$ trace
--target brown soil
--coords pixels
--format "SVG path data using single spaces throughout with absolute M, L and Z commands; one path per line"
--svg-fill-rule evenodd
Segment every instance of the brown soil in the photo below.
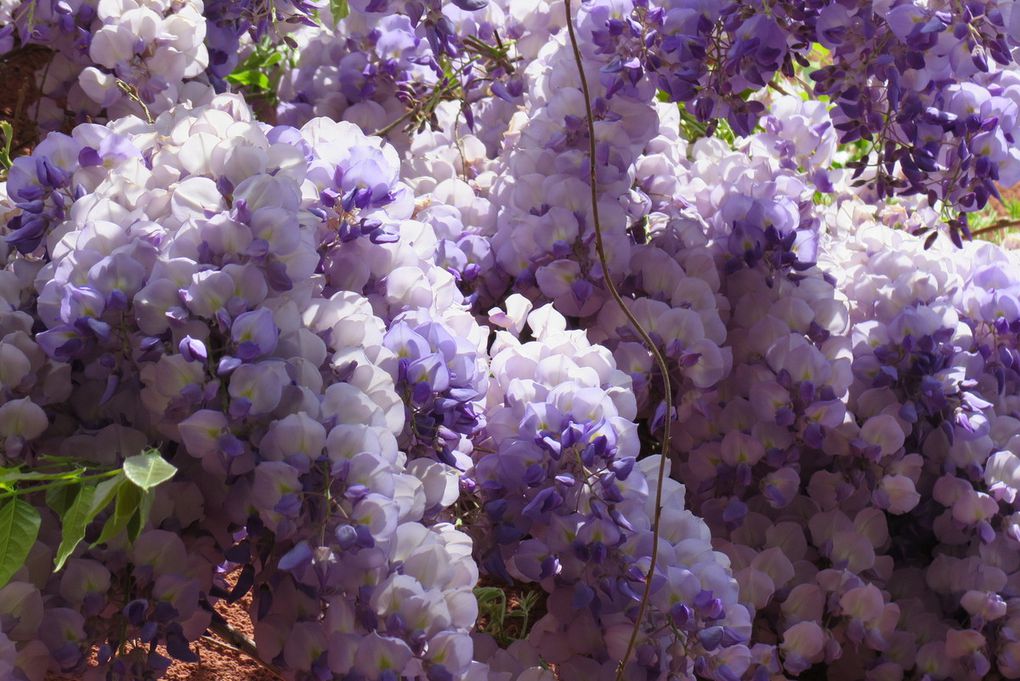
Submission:
M 191 664 L 175 663 L 164 678 L 173 681 L 282 681 L 283 677 L 269 669 L 248 655 L 213 636 L 205 636 L 194 645 L 200 661 Z M 224 603 L 215 608 L 233 629 L 243 634 L 250 640 L 253 635 L 253 627 L 245 608 L 250 606 L 251 598 L 250 594 L 234 605 Z
M 214 637 L 203 637 L 195 646 L 200 661 L 192 664 L 175 663 L 164 678 L 173 681 L 281 681 L 283 677 L 271 671 L 247 655 Z M 244 608 L 247 603 L 247 599 L 232 606 L 216 608 L 234 629 L 243 633 L 250 639 L 252 635 L 251 621 Z
M 191 663 L 175 662 L 163 678 L 169 681 L 282 681 L 284 677 L 274 672 L 243 652 L 211 634 L 201 638 L 192 646 L 199 658 L 199 662 Z M 222 603 L 215 608 L 236 631 L 251 639 L 253 631 L 246 609 L 250 604 L 250 594 L 234 605 Z M 46 677 L 46 681 L 80 681 L 80 676 L 71 676 L 51 674 Z
M 12 158 L 29 152 L 39 138 L 39 132 L 35 122 L 35 104 L 40 94 L 38 84 L 44 71 L 52 57 L 52 51 L 39 46 L 31 45 L 13 51 L 0 57 L 0 119 L 11 123 L 14 131 L 14 139 L 11 149 Z

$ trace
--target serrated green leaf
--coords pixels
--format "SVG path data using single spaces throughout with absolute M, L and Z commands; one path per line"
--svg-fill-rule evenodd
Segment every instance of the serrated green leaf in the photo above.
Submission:
M 334 21 L 338 21 L 348 16 L 349 12 L 349 5 L 348 0 L 330 0 L 330 9 Z
M 157 450 L 151 449 L 138 455 L 127 458 L 124 462 L 123 467 L 124 476 L 142 490 L 147 491 L 172 478 L 178 470 L 164 459 Z
M 0 508 L 0 587 L 6 585 L 14 574 L 24 565 L 29 553 L 37 538 L 41 521 L 38 511 L 31 504 L 16 498 L 6 501 Z
M 89 514 L 92 508 L 93 498 L 96 493 L 96 487 L 89 485 L 81 488 L 71 505 L 62 516 L 62 538 L 54 562 L 54 571 L 59 571 L 77 546 L 84 538 L 86 530 L 90 521 Z

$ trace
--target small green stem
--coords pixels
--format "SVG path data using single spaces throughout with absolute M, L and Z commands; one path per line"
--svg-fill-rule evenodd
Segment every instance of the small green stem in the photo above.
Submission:
M 72 484 L 88 483 L 108 479 L 121 473 L 120 469 L 79 478 L 63 478 L 40 485 L 12 490 L 0 491 L 0 499 L 18 497 Z

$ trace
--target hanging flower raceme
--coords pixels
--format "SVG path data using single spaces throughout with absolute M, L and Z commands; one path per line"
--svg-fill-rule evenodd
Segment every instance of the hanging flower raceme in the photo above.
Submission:
M 658 456 L 638 460 L 640 445 L 633 418 L 636 408 L 626 375 L 616 369 L 607 349 L 589 344 L 581 331 L 566 331 L 564 318 L 547 306 L 526 315 L 535 340 L 521 343 L 508 331 L 499 332 L 493 351 L 488 430 L 496 451 L 480 454 L 470 478 L 480 497 L 486 530 L 481 563 L 496 578 L 540 583 L 549 594 L 549 612 L 532 630 L 533 644 L 544 658 L 573 673 L 612 675 L 634 625 L 641 633 L 633 671 L 659 678 L 695 671 L 717 679 L 742 674 L 750 662 L 741 644 L 748 639 L 747 611 L 736 602 L 737 590 L 720 555 L 712 550 L 704 523 L 683 509 L 683 486 L 669 480 L 663 498 L 665 513 L 659 530 L 660 560 L 653 575 L 648 575 Z M 494 318 L 503 326 L 523 325 L 527 308 L 514 304 Z M 651 615 L 636 625 L 634 619 L 647 579 L 652 579 Z
M 392 150 L 347 128 L 313 122 L 302 131 L 258 125 L 238 97 L 222 95 L 206 108 L 172 110 L 150 125 L 129 118 L 105 128 L 86 126 L 56 143 L 77 144 L 79 162 L 49 190 L 80 186 L 77 199 L 43 231 L 38 249 L 50 258 L 39 264 L 37 313 L 49 329 L 37 335 L 40 351 L 18 341 L 19 275 L 10 275 L 11 343 L 5 343 L 4 390 L 27 397 L 6 402 L 0 415 L 7 456 L 23 456 L 48 423 L 22 370 L 40 354 L 69 370 L 75 389 L 64 399 L 93 429 L 117 422 L 130 424 L 122 437 L 161 438 L 177 444 L 174 462 L 187 483 L 151 522 L 107 583 L 132 583 L 120 610 L 91 606 L 80 614 L 71 608 L 106 595 L 100 583 L 88 598 L 66 589 L 46 606 L 43 622 L 54 620 L 42 641 L 64 672 L 83 667 L 90 645 L 99 645 L 99 664 L 126 679 L 164 670 L 171 661 L 152 650 L 118 651 L 119 636 L 164 644 L 170 657 L 187 661 L 211 614 L 198 601 L 257 590 L 253 613 L 260 654 L 309 678 L 329 672 L 381 679 L 399 662 L 407 674 L 461 679 L 472 667 L 470 631 L 478 608 L 470 589 L 477 579 L 468 538 L 435 517 L 457 499 L 458 481 L 437 461 L 408 464 L 396 441 L 404 427 L 404 405 L 394 383 L 413 375 L 385 345 L 385 326 L 359 292 L 339 291 L 325 298 L 321 247 L 334 203 L 327 185 L 354 198 L 351 209 L 397 226 L 409 207 Z M 447 384 L 426 400 L 431 414 L 450 414 L 450 426 L 467 439 L 478 427 L 463 380 L 479 380 L 457 344 L 438 322 L 417 328 L 446 355 Z M 187 565 L 172 560 L 153 574 L 140 551 L 167 532 L 194 557 Z M 76 553 L 71 565 L 113 565 L 127 544 L 120 540 Z M 221 563 L 242 568 L 237 585 L 228 590 L 215 569 Z M 37 650 L 35 631 L 26 626 L 15 644 L 25 655 Z M 282 593 L 320 594 L 306 603 Z M 11 212 L 24 216 L 26 207 L 12 200 Z M 101 162 L 105 149 L 116 149 L 109 163 Z M 193 514 L 197 494 L 203 524 Z M 346 246 L 332 241 L 327 256 Z

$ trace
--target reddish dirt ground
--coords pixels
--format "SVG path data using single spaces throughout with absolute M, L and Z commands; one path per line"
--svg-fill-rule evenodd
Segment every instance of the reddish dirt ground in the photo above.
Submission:
M 14 129 L 14 141 L 12 145 L 12 157 L 18 154 L 27 153 L 38 140 L 38 131 L 34 122 L 34 105 L 39 95 L 36 77 L 46 66 L 50 59 L 50 52 L 43 48 L 31 46 L 27 48 L 18 49 L 0 57 L 0 119 L 10 122 Z
M 192 663 L 175 662 L 163 678 L 169 681 L 282 681 L 283 677 L 270 671 L 247 655 L 214 636 L 208 636 L 201 639 L 192 646 L 197 653 L 200 661 Z M 251 622 L 244 609 L 251 600 L 247 597 L 235 605 L 221 605 L 216 609 L 233 628 L 250 638 L 252 634 Z M 80 677 L 51 674 L 46 677 L 46 681 L 80 681 Z

